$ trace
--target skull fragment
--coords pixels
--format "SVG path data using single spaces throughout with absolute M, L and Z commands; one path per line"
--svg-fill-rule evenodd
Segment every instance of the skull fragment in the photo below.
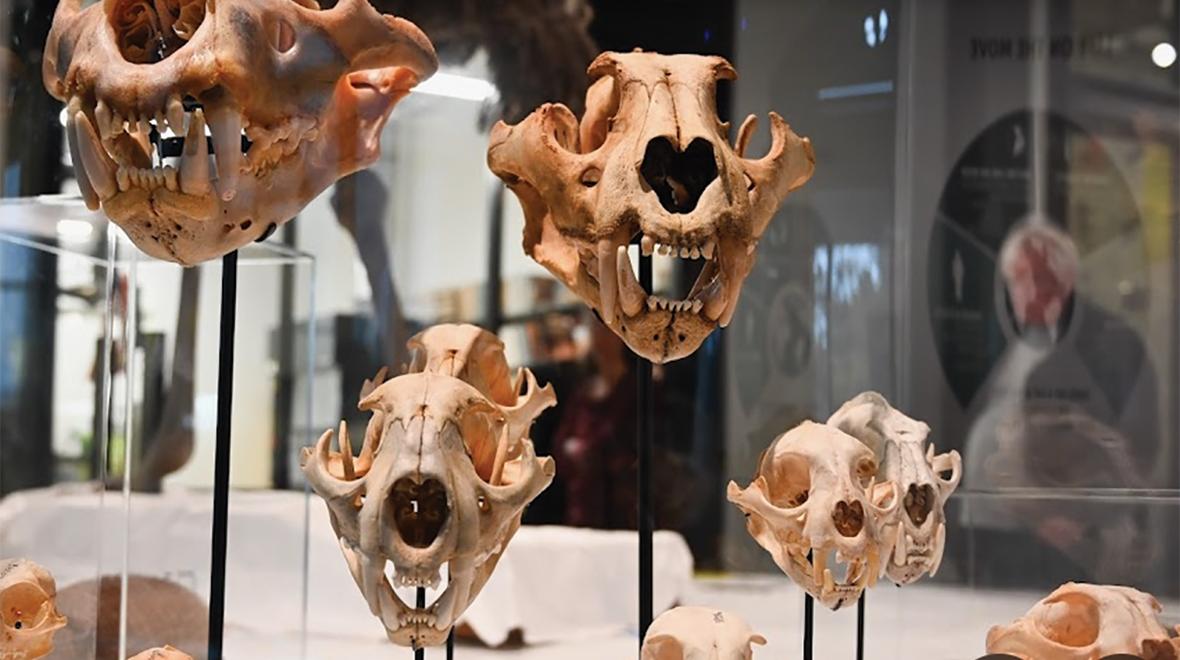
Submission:
M 194 660 L 191 656 L 169 645 L 146 650 L 127 660 Z
M 586 113 L 580 122 L 565 105 L 545 104 L 516 126 L 499 123 L 493 128 L 488 154 L 489 167 L 517 194 L 525 214 L 524 250 L 596 310 L 604 322 L 637 353 L 654 362 L 667 362 L 693 353 L 717 324 L 724 328 L 732 318 L 742 284 L 751 270 L 758 241 L 787 194 L 807 182 L 815 166 L 809 141 L 796 135 L 779 115 L 770 113 L 772 142 L 768 155 L 756 160 L 743 157 L 757 122 L 752 114 L 742 124 L 733 147 L 727 141 L 728 126 L 717 117 L 715 95 L 717 80 L 736 78 L 734 68 L 722 57 L 607 52 L 588 67 L 593 83 L 586 96 Z M 626 247 L 636 238 L 644 255 L 658 253 L 686 260 L 704 259 L 704 266 L 687 297 L 678 301 L 646 292 L 636 279 Z
M 492 334 L 472 326 L 437 326 L 414 337 L 409 345 L 415 352 L 411 372 L 385 382 L 365 383 L 359 408 L 373 412 L 359 457 L 353 457 L 347 429 L 341 424 L 338 451 L 331 451 L 331 430 L 322 436 L 314 449 L 304 449 L 303 469 L 311 486 L 327 501 L 332 524 L 349 568 L 373 614 L 381 619 L 390 640 L 399 645 L 418 647 L 438 645 L 481 590 L 520 523 L 524 507 L 553 481 L 554 461 L 536 456 L 527 432 L 533 420 L 556 401 L 551 385 L 541 388 L 526 368 L 511 378 L 500 341 Z M 449 581 L 435 601 L 424 607 L 407 606 L 393 587 L 440 589 L 442 566 L 446 565 Z M 386 562 L 393 563 L 393 585 L 386 576 Z
M 1149 660 L 1174 660 L 1180 656 L 1180 640 L 1171 637 L 1156 617 L 1162 607 L 1152 595 L 1128 587 L 1077 583 L 1066 583 L 1032 607 L 1026 615 L 1008 625 L 992 627 L 987 636 L 987 652 L 1008 654 L 1026 660 L 1095 660 L 1117 654 L 1129 654 Z
M 761 457 L 754 480 L 745 490 L 730 481 L 726 496 L 746 514 L 748 531 L 784 572 L 821 603 L 834 610 L 857 600 L 865 588 L 875 585 L 884 568 L 882 560 L 889 555 L 900 507 L 900 492 L 895 482 L 877 482 L 878 466 L 871 449 L 835 427 L 806 421 L 777 438 Z M 842 577 L 833 571 L 843 565 Z
M 962 477 L 962 462 L 957 450 L 935 456 L 933 444 L 928 441 L 930 427 L 895 410 L 883 396 L 875 392 L 863 392 L 847 402 L 828 419 L 827 423 L 856 438 L 873 451 L 879 465 L 878 480 L 897 484 L 903 496 L 899 528 L 892 533 L 896 539 L 884 572 L 894 583 L 901 585 L 913 583 L 926 573 L 934 576 L 938 570 L 944 553 L 946 530 L 945 504 Z
M 269 234 L 340 177 L 368 166 L 379 156 L 380 132 L 395 103 L 438 68 L 434 49 L 425 35 L 407 20 L 379 14 L 366 0 L 342 0 L 330 10 L 320 10 L 315 0 L 104 0 L 81 10 L 81 0 L 61 0 L 46 46 L 42 77 L 50 94 L 67 103 L 67 136 L 80 190 L 89 208 L 102 210 L 124 229 L 134 243 L 151 256 L 190 265 L 222 255 Z
M 646 634 L 642 647 L 640 660 L 750 660 L 753 655 L 753 645 L 765 645 L 766 639 L 754 632 L 746 622 L 731 613 L 703 607 L 677 607 L 664 613 L 653 621 Z
M 53 651 L 53 637 L 55 632 L 66 625 L 66 619 L 56 609 L 56 587 L 54 579 L 46 569 L 26 559 L 0 561 L 0 660 L 30 660 L 43 657 Z

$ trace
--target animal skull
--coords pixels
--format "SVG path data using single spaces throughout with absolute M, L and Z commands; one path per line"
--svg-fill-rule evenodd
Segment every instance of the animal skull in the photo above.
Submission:
M 865 588 L 875 584 L 883 569 L 882 559 L 892 546 L 900 502 L 900 490 L 894 482 L 877 482 L 878 466 L 872 451 L 849 435 L 832 426 L 806 421 L 777 438 L 762 456 L 753 482 L 744 490 L 731 480 L 726 496 L 746 514 L 748 531 L 784 572 L 821 603 L 834 610 L 858 599 Z M 843 577 L 838 580 L 831 567 L 834 561 L 848 565 Z
M 766 645 L 766 639 L 753 631 L 745 621 L 730 613 L 703 607 L 678 607 L 661 614 L 649 627 L 642 646 L 640 660 L 750 660 L 753 655 L 752 645 Z
M 1162 610 L 1157 600 L 1149 594 L 1128 587 L 1077 583 L 1067 583 L 1039 602 L 1023 617 L 1006 626 L 994 626 L 987 634 L 987 652 L 1009 654 L 1025 660 L 1095 660 L 1116 654 L 1130 654 L 1149 660 L 1174 660 L 1180 656 L 1180 640 L 1171 637 L 1155 616 Z
M 66 625 L 66 619 L 56 610 L 56 587 L 54 579 L 47 570 L 28 560 L 19 559 L 0 562 L 0 660 L 30 660 L 43 657 L 53 651 L 53 637 L 55 632 Z
M 147 650 L 136 655 L 128 660 L 194 660 L 191 656 L 169 645 L 164 646 Z
M 586 112 L 580 123 L 565 105 L 546 103 L 517 125 L 496 124 L 492 132 L 488 155 L 489 166 L 517 195 L 525 213 L 524 250 L 576 293 L 637 353 L 654 362 L 667 362 L 692 354 L 717 324 L 724 328 L 732 318 L 742 283 L 752 268 L 758 240 L 787 194 L 807 182 L 815 166 L 810 141 L 795 134 L 778 114 L 770 113 L 772 140 L 769 154 L 758 160 L 743 157 L 757 122 L 752 114 L 743 122 L 732 148 L 727 141 L 728 127 L 716 115 L 716 81 L 736 78 L 736 71 L 721 57 L 606 52 L 597 57 L 587 71 L 594 81 L 586 96 Z M 675 302 L 649 293 L 637 282 L 626 247 L 637 237 L 644 255 L 656 253 L 706 261 L 688 297 Z
M 78 182 L 88 207 L 102 210 L 124 229 L 134 243 L 152 256 L 190 265 L 222 255 L 269 234 L 340 177 L 370 165 L 379 156 L 379 134 L 395 103 L 438 68 L 435 53 L 427 37 L 409 21 L 378 13 L 366 0 L 342 0 L 332 9 L 320 11 L 316 0 L 104 0 L 82 10 L 80 0 L 61 0 L 45 49 L 43 80 L 50 94 L 67 103 L 67 133 Z
M 494 335 L 473 326 L 437 326 L 417 335 L 408 343 L 415 352 L 411 372 L 383 383 L 380 375 L 362 389 L 361 409 L 373 412 L 360 454 L 354 460 L 346 427 L 341 423 L 338 452 L 330 449 L 332 431 L 325 432 L 313 450 L 303 450 L 303 470 L 314 489 L 327 501 L 332 523 L 348 565 L 373 614 L 381 619 L 391 641 L 400 645 L 418 647 L 441 644 L 456 621 L 481 590 L 520 523 L 523 508 L 551 483 L 555 472 L 552 458 L 537 458 L 527 434 L 533 420 L 556 401 L 551 385 L 541 388 L 526 368 L 511 379 L 501 343 Z M 438 588 L 443 564 L 448 566 L 449 585 L 431 606 L 415 608 L 402 602 L 385 575 L 387 561 L 393 563 L 396 586 Z
M 845 403 L 827 422 L 861 441 L 877 457 L 880 480 L 896 483 L 903 494 L 900 530 L 894 530 L 895 542 L 885 572 L 894 583 L 901 585 L 913 583 L 926 573 L 934 576 L 938 571 L 944 551 L 946 530 L 945 503 L 958 485 L 962 475 L 962 462 L 957 450 L 935 456 L 933 444 L 928 442 L 929 426 L 894 409 L 883 396 L 875 392 L 864 392 Z M 950 476 L 943 478 L 942 473 L 950 471 Z

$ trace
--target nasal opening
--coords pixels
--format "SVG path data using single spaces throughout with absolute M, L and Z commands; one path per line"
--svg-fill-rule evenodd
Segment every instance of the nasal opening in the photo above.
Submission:
M 403 477 L 395 482 L 390 495 L 396 529 L 402 541 L 414 548 L 429 548 L 438 536 L 449 516 L 446 488 L 437 480 L 430 477 L 421 483 L 409 477 Z
M 641 175 L 648 185 L 657 195 L 663 207 L 671 213 L 689 213 L 695 208 L 703 192 L 718 174 L 714 150 L 710 142 L 702 138 L 693 139 L 684 152 L 679 152 L 671 141 L 663 136 L 651 140 L 646 147 L 645 156 L 641 166 Z
M 915 525 L 920 527 L 924 524 L 932 510 L 935 502 L 933 488 L 929 485 L 910 484 L 904 499 L 903 505 L 909 518 Z
M 864 512 L 863 507 L 859 501 L 848 502 L 844 501 L 838 501 L 832 515 L 834 524 L 837 530 L 842 536 L 850 538 L 858 535 L 864 526 Z

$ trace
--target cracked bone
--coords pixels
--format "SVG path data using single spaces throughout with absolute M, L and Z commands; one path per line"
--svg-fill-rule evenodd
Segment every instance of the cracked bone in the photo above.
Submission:
M 515 192 L 525 213 L 524 250 L 581 298 L 639 355 L 659 364 L 691 355 L 716 327 L 726 327 L 733 318 L 742 284 L 754 265 L 754 247 L 786 196 L 810 179 L 815 160 L 809 141 L 796 135 L 781 117 L 771 112 L 771 147 L 765 156 L 754 160 L 741 155 L 752 125 L 734 150 L 716 113 L 716 82 L 737 76 L 723 57 L 606 52 L 588 67 L 593 82 L 586 98 L 587 111 L 580 121 L 565 105 L 545 104 L 515 126 L 499 122 L 492 131 L 488 153 L 488 166 Z M 707 264 L 684 300 L 655 299 L 654 292 L 635 292 L 631 282 L 605 266 L 616 263 L 616 250 L 627 245 L 638 234 L 641 254 L 658 254 L 685 260 L 705 259 Z

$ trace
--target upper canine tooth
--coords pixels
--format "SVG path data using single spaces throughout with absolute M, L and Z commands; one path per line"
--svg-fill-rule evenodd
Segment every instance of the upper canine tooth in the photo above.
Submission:
M 117 193 L 116 176 L 117 166 L 101 145 L 99 137 L 90 121 L 82 110 L 74 114 L 74 127 L 77 134 L 78 150 L 81 163 L 94 190 L 100 198 L 105 199 Z
M 616 301 L 618 290 L 616 258 L 618 254 L 613 243 L 610 239 L 603 239 L 598 242 L 597 249 L 599 290 L 600 296 L 600 313 L 604 322 L 609 325 L 613 323 L 616 317 Z
M 203 110 L 199 108 L 193 112 L 186 137 L 179 170 L 179 182 L 180 188 L 185 194 L 198 196 L 207 194 L 211 190 L 210 179 L 208 145 L 205 133 L 205 122 Z
M 78 112 L 82 112 L 81 100 L 75 96 L 70 99 L 67 109 L 67 125 L 66 130 L 71 158 L 80 192 L 89 210 L 97 210 L 100 206 L 100 200 L 89 178 L 81 161 L 80 142 L 75 118 Z
M 655 240 L 645 234 L 641 239 L 641 251 L 644 256 L 651 256 L 655 247 Z
M 617 277 L 619 292 L 619 300 L 624 313 L 628 316 L 633 316 L 640 312 L 647 297 L 646 293 L 636 279 L 629 256 L 628 246 L 620 245 L 617 249 L 616 261 Z
M 236 195 L 242 162 L 241 144 L 242 124 L 242 115 L 234 108 L 227 105 L 209 107 L 208 120 L 212 135 L 214 154 L 217 165 L 218 180 L 217 187 L 219 194 L 224 201 L 230 201 Z

